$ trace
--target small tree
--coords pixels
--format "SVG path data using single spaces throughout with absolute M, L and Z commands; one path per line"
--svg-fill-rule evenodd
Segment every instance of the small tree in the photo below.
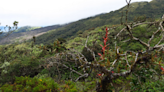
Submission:
M 0 29 L 0 35 L 2 35 L 2 37 L 0 37 L 0 40 L 4 39 L 5 37 L 9 36 L 13 32 L 17 29 L 18 22 L 16 21 L 13 22 L 13 27 L 6 25 L 6 27 L 4 27 L 4 29 L 7 33 L 5 33 L 2 31 L 2 29 Z M 0 24 L 1 24 L 1 23 Z M 3 34 L 4 33 L 4 34 Z

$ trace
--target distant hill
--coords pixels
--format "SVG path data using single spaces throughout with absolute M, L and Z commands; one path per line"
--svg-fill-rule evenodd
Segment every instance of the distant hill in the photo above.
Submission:
M 94 28 L 106 25 L 112 25 L 119 24 L 121 23 L 120 19 L 121 21 L 122 11 L 123 13 L 124 17 L 126 13 L 126 11 L 127 7 L 125 6 L 120 9 L 115 11 L 108 12 L 110 13 L 95 15 L 97 16 L 89 17 L 84 19 L 78 20 L 80 21 L 73 22 L 64 27 L 56 29 L 56 30 L 42 35 L 37 37 L 36 39 L 36 43 L 38 44 L 42 43 L 47 44 L 54 42 L 55 39 L 59 38 L 63 38 L 67 39 L 71 37 L 72 38 L 76 37 L 78 32 L 84 32 L 85 30 L 89 30 L 87 31 L 94 29 Z M 161 18 L 164 12 L 164 0 L 154 0 L 150 2 L 135 2 L 130 5 L 130 7 L 128 15 L 128 21 L 133 21 L 136 16 L 137 19 L 137 17 L 145 15 L 148 18 L 155 18 L 153 19 Z M 122 19 L 125 21 L 125 17 Z
M 65 25 L 52 25 L 54 26 L 49 26 L 40 28 L 36 27 L 32 27 L 28 26 L 22 27 L 17 30 L 7 37 L 1 40 L 0 41 L 1 46 L 3 44 L 7 44 L 16 42 L 20 42 L 31 39 L 33 36 L 37 36 L 36 37 L 45 33 L 53 29 L 53 30 L 64 26 Z M 5 35 L 5 33 L 2 35 L 0 35 L 1 36 Z
M 42 27 L 37 27 L 27 26 L 23 26 L 25 27 L 20 27 L 20 28 L 14 31 L 15 32 L 20 33 L 21 32 L 34 31 L 34 29 L 37 29 Z

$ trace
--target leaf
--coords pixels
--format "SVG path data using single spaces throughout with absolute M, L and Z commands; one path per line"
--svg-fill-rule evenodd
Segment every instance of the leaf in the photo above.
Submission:
M 100 44 L 100 45 L 102 48 L 105 47 Z
M 128 70 L 123 69 L 119 70 L 122 72 L 126 72 Z
M 99 56 L 103 56 L 99 53 L 98 54 Z

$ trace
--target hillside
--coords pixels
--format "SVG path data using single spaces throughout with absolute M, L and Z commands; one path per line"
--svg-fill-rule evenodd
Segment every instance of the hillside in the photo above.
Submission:
M 125 27 L 124 25 L 120 26 L 117 25 L 113 26 L 108 25 L 104 25 L 104 26 L 98 27 L 89 31 L 87 30 L 83 32 L 78 32 L 76 37 L 68 41 L 64 44 L 56 40 L 53 44 L 47 45 L 34 45 L 33 42 L 26 42 L 18 44 L 18 43 L 0 46 L 0 85 L 0 91 L 4 92 L 8 92 L 8 90 L 16 91 L 32 91 L 39 92 L 48 90 L 56 92 L 95 92 L 119 92 L 118 90 L 130 92 L 136 91 L 142 92 L 147 91 L 154 92 L 158 92 L 163 91 L 164 73 L 163 53 L 162 49 L 151 51 L 151 48 L 148 52 L 146 49 L 146 46 L 140 43 L 139 40 L 132 39 L 128 41 L 126 40 L 130 39 L 129 32 L 127 32 L 128 28 L 120 34 L 119 39 L 115 40 L 114 37 L 121 29 Z M 133 27 L 132 30 L 133 36 L 147 43 L 151 36 L 154 35 L 154 37 L 151 41 L 150 46 L 152 47 L 157 45 L 159 40 L 161 44 L 159 44 L 160 48 L 161 48 L 164 41 L 161 40 L 163 36 L 159 36 L 162 30 L 157 31 L 159 26 L 152 25 L 151 28 L 148 23 L 142 25 Z M 96 60 L 93 61 L 92 55 L 89 51 L 84 48 L 87 39 L 88 37 L 87 45 L 90 49 L 94 51 Z M 118 48 L 119 49 L 115 50 L 115 43 L 117 41 Z M 114 28 L 107 31 L 106 26 Z M 101 87 L 104 85 L 110 85 L 105 87 L 106 91 Z M 135 53 L 139 53 L 138 57 Z M 103 55 L 104 59 L 100 56 Z M 96 90 L 100 87 L 99 91 Z M 65 45 L 68 49 L 65 49 Z M 102 53 L 104 50 L 105 54 Z M 104 84 L 101 86 L 100 83 Z M 127 52 L 130 50 L 130 53 Z M 160 22 L 163 23 L 163 21 Z M 154 87 L 154 89 L 151 88 Z
M 47 33 L 43 35 L 36 38 L 36 43 L 39 44 L 41 43 L 46 44 L 52 43 L 55 39 L 59 38 L 63 38 L 67 39 L 71 37 L 72 38 L 76 37 L 76 33 L 79 32 L 84 32 L 86 30 L 91 30 L 97 27 L 99 27 L 105 25 L 111 25 L 120 24 L 121 22 L 122 11 L 124 11 L 123 14 L 124 15 L 126 14 L 125 9 L 126 11 L 126 6 L 118 10 L 109 12 L 109 13 L 97 15 L 97 16 L 90 17 L 74 22 L 73 22 L 66 26 L 58 29 L 49 33 Z M 128 21 L 133 21 L 136 16 L 136 21 L 137 17 L 140 17 L 144 15 L 148 18 L 152 18 L 156 19 L 161 18 L 162 14 L 163 16 L 164 8 L 164 4 L 163 6 L 164 0 L 154 0 L 150 2 L 137 2 L 133 3 L 130 5 L 130 9 L 128 15 Z M 125 17 L 124 16 L 123 21 L 125 21 Z

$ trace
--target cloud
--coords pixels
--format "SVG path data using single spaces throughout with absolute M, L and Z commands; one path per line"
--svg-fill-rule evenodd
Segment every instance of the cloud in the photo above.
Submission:
M 126 4 L 125 0 L 3 0 L 1 1 L 0 12 L 0 21 L 2 25 L 12 25 L 12 24 L 15 20 L 18 21 L 19 21 L 19 26 L 24 26 L 28 25 L 35 26 L 45 26 L 57 24 L 62 24 L 74 21 L 91 16 L 102 13 L 106 13 L 120 8 L 126 5 Z M 142 0 L 132 0 L 133 2 L 138 1 L 144 1 Z M 152 1 L 150 0 L 144 0 L 147 1 Z

